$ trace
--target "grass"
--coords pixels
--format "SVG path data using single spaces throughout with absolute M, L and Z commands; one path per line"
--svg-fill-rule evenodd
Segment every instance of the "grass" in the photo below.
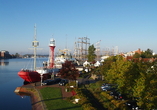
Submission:
M 43 100 L 48 110 L 82 110 L 82 109 L 81 105 L 75 104 L 72 103 L 67 101 L 68 100 L 63 100 L 62 98 L 61 89 L 59 88 L 46 87 L 41 89 L 40 90 L 41 94 L 43 98 Z

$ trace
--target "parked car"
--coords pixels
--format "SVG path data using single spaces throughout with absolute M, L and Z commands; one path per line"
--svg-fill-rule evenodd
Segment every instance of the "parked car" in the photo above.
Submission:
M 54 83 L 58 83 L 62 80 L 60 78 L 56 78 L 55 80 L 54 78 Z
M 49 85 L 54 83 L 54 80 L 44 80 L 42 83 L 42 85 Z
M 126 100 L 127 98 L 127 96 L 123 94 L 122 94 L 116 90 L 114 90 L 109 93 L 109 94 L 115 98 L 115 99 L 120 100 Z
M 66 79 L 62 79 L 59 83 L 60 86 L 65 86 L 68 82 L 68 80 Z
M 134 110 L 138 110 L 139 108 L 138 104 L 137 106 L 137 101 L 135 100 L 132 100 L 128 101 L 124 104 L 127 105 L 128 108 Z
M 115 90 L 116 89 L 116 85 L 114 84 L 103 84 L 101 87 L 102 90 L 104 91 L 108 91 Z

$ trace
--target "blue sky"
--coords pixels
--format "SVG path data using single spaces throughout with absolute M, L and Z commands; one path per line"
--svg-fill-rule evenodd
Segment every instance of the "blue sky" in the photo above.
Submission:
M 44 54 L 48 54 L 49 50 L 48 44 L 51 37 L 53 37 L 56 41 L 56 51 L 59 49 L 63 49 L 67 46 L 70 50 L 74 50 L 74 42 L 80 37 L 86 37 L 90 38 L 90 43 L 93 44 L 101 40 L 100 46 L 102 51 L 107 48 L 112 48 L 118 46 L 120 52 L 124 52 L 137 50 L 139 47 L 141 50 L 152 49 L 156 54 L 157 52 L 157 0 L 0 0 L 0 50 L 6 50 L 13 54 L 17 53 L 21 54 L 30 53 L 34 53 L 27 48 L 31 48 L 31 42 L 33 41 L 34 31 L 34 26 L 36 23 L 37 29 L 37 39 L 40 43 L 39 48 L 44 48 L 38 51 L 39 53 Z

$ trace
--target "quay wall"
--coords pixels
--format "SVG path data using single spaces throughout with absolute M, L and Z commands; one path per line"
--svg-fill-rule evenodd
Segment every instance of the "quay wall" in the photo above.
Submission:
M 21 87 L 17 87 L 14 92 L 18 95 L 22 96 L 24 93 L 25 95 L 28 94 L 29 95 L 31 100 L 32 110 L 45 110 L 41 97 L 38 91 L 39 90 L 34 89 L 36 88 Z

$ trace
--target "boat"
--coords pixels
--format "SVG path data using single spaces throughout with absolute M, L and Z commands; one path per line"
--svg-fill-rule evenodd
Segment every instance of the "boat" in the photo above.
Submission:
M 37 58 L 36 53 L 37 48 L 39 45 L 39 43 L 36 38 L 36 26 L 33 28 L 35 28 L 34 41 L 32 43 L 33 48 L 34 46 L 33 50 L 34 48 L 34 68 L 33 70 L 29 69 L 21 69 L 18 73 L 19 76 L 26 82 L 37 82 L 45 80 L 49 78 L 51 78 L 52 74 L 54 78 L 54 75 L 57 71 L 58 73 L 58 69 L 54 68 L 54 53 L 55 45 L 55 41 L 52 37 L 52 39 L 50 39 L 50 43 L 49 45 L 50 49 L 49 60 L 48 62 L 44 62 L 43 65 L 43 67 L 38 67 L 37 69 L 36 64 L 36 56 Z
M 64 61 L 70 61 L 74 64 L 79 65 L 77 63 L 77 59 L 73 58 L 72 57 L 72 56 L 69 51 L 71 50 L 67 49 L 62 49 L 64 50 L 59 49 L 58 54 L 55 58 L 54 63 L 56 68 L 60 68 L 61 69 L 62 68 L 62 64 L 66 62 Z

